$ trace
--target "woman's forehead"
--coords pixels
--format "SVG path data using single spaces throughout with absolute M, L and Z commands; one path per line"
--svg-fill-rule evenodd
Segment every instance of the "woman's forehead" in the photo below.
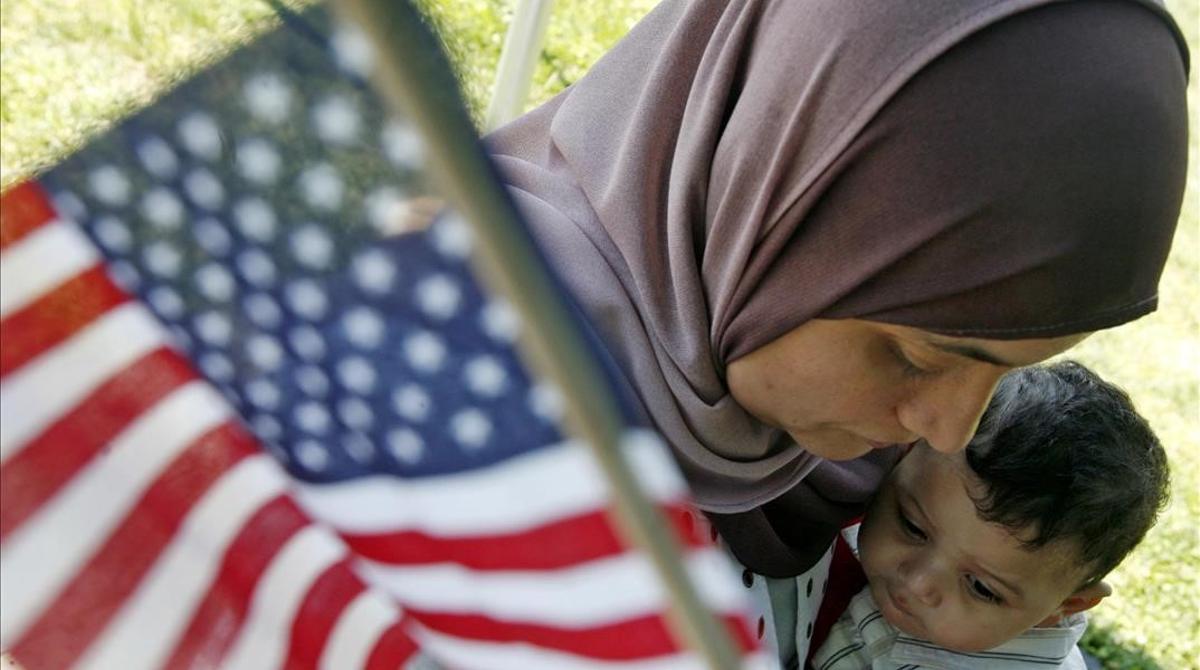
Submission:
M 914 343 L 929 347 L 940 352 L 1003 367 L 1020 367 L 1040 362 L 1069 349 L 1090 336 L 1090 332 L 1051 338 L 1037 338 L 1013 340 L 997 340 L 950 336 L 915 328 L 890 324 L 879 324 L 881 329 Z

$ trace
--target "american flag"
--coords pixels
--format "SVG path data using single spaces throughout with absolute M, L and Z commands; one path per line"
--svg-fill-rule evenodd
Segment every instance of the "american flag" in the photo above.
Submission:
M 0 232 L 0 645 L 28 668 L 416 668 L 688 668 L 703 663 L 677 640 L 665 617 L 668 595 L 645 555 L 622 536 L 612 518 L 613 495 L 589 450 L 562 432 L 562 397 L 523 367 L 513 347 L 527 328 L 506 302 L 481 289 L 470 268 L 475 241 L 470 226 L 447 209 L 419 230 L 396 231 L 428 189 L 423 136 L 387 109 L 360 77 L 372 56 L 368 41 L 317 7 L 212 67 L 38 179 L 4 194 Z M 682 558 L 696 588 L 753 664 L 763 662 L 729 563 L 687 503 L 687 490 L 662 444 L 631 415 L 622 452 L 685 549 Z

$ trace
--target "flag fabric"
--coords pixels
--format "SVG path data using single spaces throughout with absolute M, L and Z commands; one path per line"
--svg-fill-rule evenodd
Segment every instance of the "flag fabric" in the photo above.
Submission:
M 447 210 L 419 229 L 401 230 L 429 192 L 422 137 L 402 119 L 389 114 L 360 76 L 371 51 L 359 33 L 336 25 L 317 7 L 228 57 L 39 178 L 4 194 L 0 226 L 0 645 L 28 668 L 400 668 L 688 668 L 701 663 L 675 639 L 664 616 L 668 596 L 646 557 L 621 536 L 611 518 L 612 496 L 589 451 L 562 433 L 560 401 L 554 389 L 529 374 L 512 347 L 528 324 L 478 284 L 469 266 L 474 242 L 468 225 Z M 696 587 L 753 663 L 764 662 L 744 615 L 743 590 L 687 500 L 687 490 L 662 443 L 631 414 L 623 453 L 684 547 L 684 561 Z

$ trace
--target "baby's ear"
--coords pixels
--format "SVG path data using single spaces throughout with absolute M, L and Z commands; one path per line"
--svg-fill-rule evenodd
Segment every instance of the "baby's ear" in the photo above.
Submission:
M 1061 607 L 1061 611 L 1064 616 L 1088 610 L 1094 607 L 1104 599 L 1112 594 L 1113 588 L 1106 582 L 1102 580 L 1083 587 L 1065 599 Z
M 1039 624 L 1039 626 L 1055 626 L 1061 618 L 1093 608 L 1105 598 L 1111 595 L 1113 591 L 1112 586 L 1102 580 L 1081 588 L 1067 597 L 1062 603 L 1058 609 Z

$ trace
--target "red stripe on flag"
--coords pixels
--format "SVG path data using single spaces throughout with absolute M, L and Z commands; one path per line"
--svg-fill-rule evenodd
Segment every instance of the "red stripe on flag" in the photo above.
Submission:
M 752 628 L 749 620 L 743 616 L 726 614 L 720 617 L 731 638 L 743 653 L 754 651 L 762 648 L 762 637 Z
M 17 185 L 0 195 L 0 249 L 6 248 L 35 229 L 55 219 L 56 214 L 46 193 L 39 185 L 33 182 L 25 182 Z
M 691 506 L 685 503 L 675 503 L 665 504 L 659 503 L 656 508 L 665 516 L 668 523 L 675 531 L 676 537 L 685 548 L 704 548 L 712 546 L 712 542 L 707 533 L 696 522 L 694 517 L 698 512 Z
M 162 348 L 148 354 L 106 381 L 69 412 L 12 456 L 0 471 L 0 539 L 5 538 L 24 522 L 82 468 L 101 452 L 108 443 L 134 420 L 170 392 L 196 377 L 186 360 L 171 350 Z
M 648 658 L 678 653 L 682 648 L 675 640 L 662 615 L 648 615 L 606 625 L 579 629 L 555 627 L 541 624 L 505 621 L 479 615 L 419 611 L 406 608 L 406 612 L 428 628 L 455 637 L 501 643 L 524 643 L 596 659 L 622 661 Z M 723 620 L 741 651 L 750 651 L 758 647 L 739 617 L 725 616 Z
M 287 660 L 283 667 L 292 670 L 316 668 L 335 624 L 351 601 L 366 589 L 364 583 L 350 568 L 350 559 L 345 559 L 330 567 L 313 583 L 297 613 L 290 631 L 290 643 Z
M 104 628 L 134 590 L 175 535 L 188 513 L 214 482 L 244 457 L 258 452 L 257 443 L 237 424 L 227 423 L 205 434 L 183 452 L 162 472 L 100 549 L 76 572 L 69 583 L 14 646 L 13 651 L 23 662 L 36 667 L 66 667 L 73 664 Z
M 292 536 L 309 524 L 309 519 L 288 496 L 281 495 L 262 507 L 241 530 L 226 552 L 216 577 L 169 659 L 162 667 L 217 667 L 236 638 L 244 621 L 257 583 L 277 553 Z
M 398 669 L 418 652 L 419 646 L 407 633 L 404 629 L 405 623 L 401 620 L 392 625 L 379 637 L 368 658 L 364 670 L 394 670 Z
M 57 345 L 110 309 L 128 300 L 128 296 L 109 279 L 103 267 L 98 265 L 65 282 L 27 306 L 4 319 L 0 324 L 4 345 L 0 350 L 0 377 L 4 376 Z
M 626 549 L 605 511 L 600 510 L 546 524 L 523 532 L 500 535 L 463 537 L 438 537 L 415 531 L 383 534 L 363 535 L 344 534 L 343 538 L 352 549 L 363 557 L 382 563 L 405 565 L 452 562 L 477 570 L 552 570 L 620 554 Z M 688 509 L 683 506 L 659 507 L 686 546 L 694 548 L 709 546 L 707 539 L 695 531 Z
M 480 615 L 426 612 L 405 608 L 414 619 L 433 630 L 455 637 L 499 643 L 518 642 L 592 658 L 608 660 L 633 660 L 678 653 L 680 648 L 669 631 L 661 615 L 649 615 L 612 624 L 580 629 L 570 629 L 539 624 L 504 621 Z

